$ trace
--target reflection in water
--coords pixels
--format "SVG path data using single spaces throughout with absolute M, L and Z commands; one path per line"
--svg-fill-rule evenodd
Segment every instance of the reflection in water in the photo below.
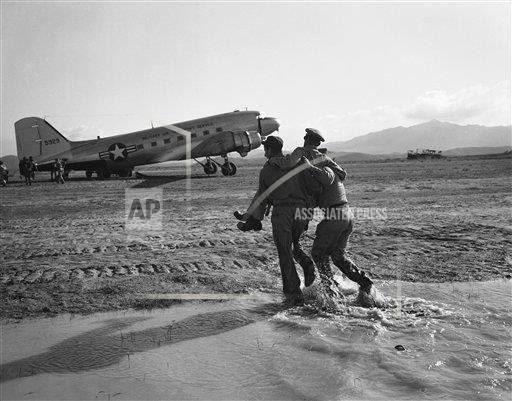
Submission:
M 237 309 L 215 312 L 198 314 L 162 327 L 151 328 L 126 334 L 121 332 L 135 323 L 148 319 L 144 317 L 105 320 L 101 327 L 63 341 L 51 347 L 47 352 L 5 364 L 0 367 L 0 382 L 11 380 L 16 378 L 36 375 L 41 373 L 60 372 L 78 372 L 104 368 L 118 363 L 124 358 L 131 354 L 151 350 L 162 346 L 203 337 L 212 336 L 244 326 L 267 318 L 280 311 L 286 309 L 280 304 L 270 303 L 247 309 Z M 300 327 L 295 323 L 287 322 L 278 324 L 281 329 L 296 330 Z
M 129 311 L 127 317 L 108 319 L 102 314 L 63 322 L 58 319 L 43 319 L 4 327 L 2 357 L 10 362 L 1 366 L 1 397 L 5 399 L 89 399 L 113 395 L 127 399 L 465 399 L 507 399 L 512 390 L 512 361 L 510 349 L 510 336 L 512 324 L 511 281 L 436 284 L 379 282 L 383 304 L 382 308 L 362 308 L 357 302 L 357 289 L 343 287 L 345 297 L 334 310 L 322 308 L 323 300 L 310 293 L 305 306 L 286 309 L 279 304 L 258 300 L 254 302 L 193 303 L 149 313 Z M 396 349 L 398 344 L 405 346 L 403 352 Z M 64 340 L 56 343 L 55 335 Z

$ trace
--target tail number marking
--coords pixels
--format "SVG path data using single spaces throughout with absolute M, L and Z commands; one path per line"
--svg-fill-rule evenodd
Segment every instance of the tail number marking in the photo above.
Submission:
M 44 140 L 45 147 L 46 146 L 56 144 L 57 144 L 61 141 L 57 138 L 52 139 Z

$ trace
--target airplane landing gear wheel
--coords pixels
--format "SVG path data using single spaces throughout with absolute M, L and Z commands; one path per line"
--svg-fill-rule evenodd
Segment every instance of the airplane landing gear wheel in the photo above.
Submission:
M 217 171 L 217 165 L 214 163 L 210 161 L 204 165 L 204 171 L 207 175 L 211 175 L 216 173 Z
M 235 164 L 231 162 L 227 162 L 223 164 L 221 168 L 222 174 L 225 176 L 232 176 L 236 173 L 237 169 Z
M 237 168 L 235 164 L 231 162 L 230 163 L 230 174 L 228 175 L 232 176 L 236 174 Z

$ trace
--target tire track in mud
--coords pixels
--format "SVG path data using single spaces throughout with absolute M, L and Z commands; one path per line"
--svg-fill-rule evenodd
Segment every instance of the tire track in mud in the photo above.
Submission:
M 177 241 L 148 244 L 138 243 L 131 243 L 127 245 L 111 245 L 89 246 L 46 251 L 40 250 L 34 250 L 22 251 L 9 260 L 30 261 L 30 265 L 39 262 L 49 265 L 42 267 L 34 267 L 25 265 L 9 266 L 4 262 L 4 270 L 0 276 L 0 284 L 4 285 L 48 283 L 58 281 L 75 281 L 136 276 L 147 276 L 180 273 L 197 273 L 213 271 L 225 271 L 253 269 L 263 270 L 276 269 L 277 259 L 271 255 L 267 255 L 264 250 L 270 239 L 260 236 L 232 239 L 196 239 L 192 241 Z M 60 267 L 51 267 L 59 257 L 95 254 L 103 254 L 107 257 L 117 255 L 132 258 L 131 255 L 156 259 L 175 255 L 168 255 L 167 252 L 189 248 L 214 248 L 219 247 L 223 254 L 230 251 L 230 255 L 224 255 L 212 254 L 204 260 L 189 260 L 181 255 L 173 262 L 153 262 L 131 263 L 122 262 L 118 265 L 110 262 L 104 265 L 97 261 L 91 261 L 90 265 L 75 267 L 67 267 L 67 263 L 59 263 Z M 262 249 L 259 253 L 252 254 L 250 259 L 237 257 L 236 247 L 246 250 L 248 246 L 256 246 Z
M 133 243 L 126 245 L 89 245 L 47 250 L 41 249 L 33 249 L 33 246 L 28 246 L 26 250 L 22 247 L 16 247 L 16 250 L 12 250 L 13 246 L 0 248 L 3 256 L 0 260 L 22 260 L 71 255 L 83 255 L 101 253 L 146 252 L 163 251 L 196 248 L 209 248 L 231 246 L 236 246 L 245 247 L 249 245 L 258 245 L 262 242 L 266 242 L 271 243 L 272 240 L 262 241 L 256 238 L 245 237 L 236 239 L 200 239 L 193 241 L 177 241 L 166 243 L 161 243 L 157 242 L 153 244 Z
M 162 274 L 195 273 L 249 269 L 265 270 L 278 269 L 273 241 L 268 232 L 231 238 L 236 233 L 224 231 L 216 238 L 196 236 L 192 233 L 175 235 L 171 241 L 163 236 L 147 236 L 140 242 L 119 243 L 121 238 L 106 238 L 104 244 L 92 244 L 85 242 L 79 245 L 47 250 L 41 248 L 41 243 L 28 246 L 3 246 L 0 250 L 4 251 L 0 260 L 4 260 L 4 270 L 0 276 L 0 284 L 5 285 L 47 283 L 64 281 L 71 282 L 135 276 L 150 276 Z M 443 226 L 428 224 L 418 226 L 405 224 L 380 227 L 364 227 L 353 234 L 349 250 L 358 265 L 378 279 L 382 276 L 380 265 L 401 267 L 412 263 L 403 259 L 414 258 L 426 268 L 437 260 L 443 262 L 447 268 L 453 262 L 444 259 L 446 254 L 460 253 L 457 263 L 463 262 L 459 272 L 451 276 L 468 275 L 471 263 L 479 263 L 484 271 L 499 275 L 512 269 L 509 256 L 503 253 L 504 245 L 511 242 L 508 230 L 474 224 L 459 226 Z M 303 238 L 303 249 L 310 250 L 314 231 L 310 230 Z M 88 262 L 61 260 L 71 256 L 83 256 L 93 259 Z M 21 261 L 27 261 L 28 271 L 20 271 Z M 152 263 L 125 260 L 124 259 L 150 259 Z M 168 257 L 176 259 L 174 263 L 167 263 Z M 413 267 L 419 277 L 422 269 Z M 195 260 L 189 261 L 192 254 L 197 255 Z M 17 264 L 9 269 L 9 261 Z M 106 259 L 104 264 L 100 263 L 102 258 Z M 209 260 L 196 261 L 202 258 Z M 43 269 L 40 264 L 47 265 Z
M 257 259 L 250 262 L 245 261 L 225 259 L 217 262 L 195 262 L 159 263 L 142 263 L 134 265 L 106 266 L 91 266 L 66 270 L 53 268 L 45 269 L 37 269 L 33 271 L 23 272 L 14 272 L 10 274 L 4 274 L 0 276 L 0 283 L 4 285 L 23 284 L 35 284 L 47 282 L 62 281 L 78 281 L 92 279 L 113 278 L 135 276 L 144 276 L 159 275 L 178 273 L 217 271 L 239 269 L 269 269 L 269 264 Z

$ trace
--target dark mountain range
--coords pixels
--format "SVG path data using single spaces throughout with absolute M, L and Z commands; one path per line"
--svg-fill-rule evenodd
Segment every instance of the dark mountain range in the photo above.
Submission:
M 326 143 L 326 147 L 333 152 L 354 152 L 372 154 L 406 153 L 409 149 L 413 150 L 427 148 L 445 151 L 449 149 L 475 147 L 500 147 L 512 145 L 511 126 L 488 127 L 479 125 L 468 125 L 464 126 L 433 120 L 428 122 L 408 127 L 397 127 L 371 133 L 354 138 L 348 141 Z

